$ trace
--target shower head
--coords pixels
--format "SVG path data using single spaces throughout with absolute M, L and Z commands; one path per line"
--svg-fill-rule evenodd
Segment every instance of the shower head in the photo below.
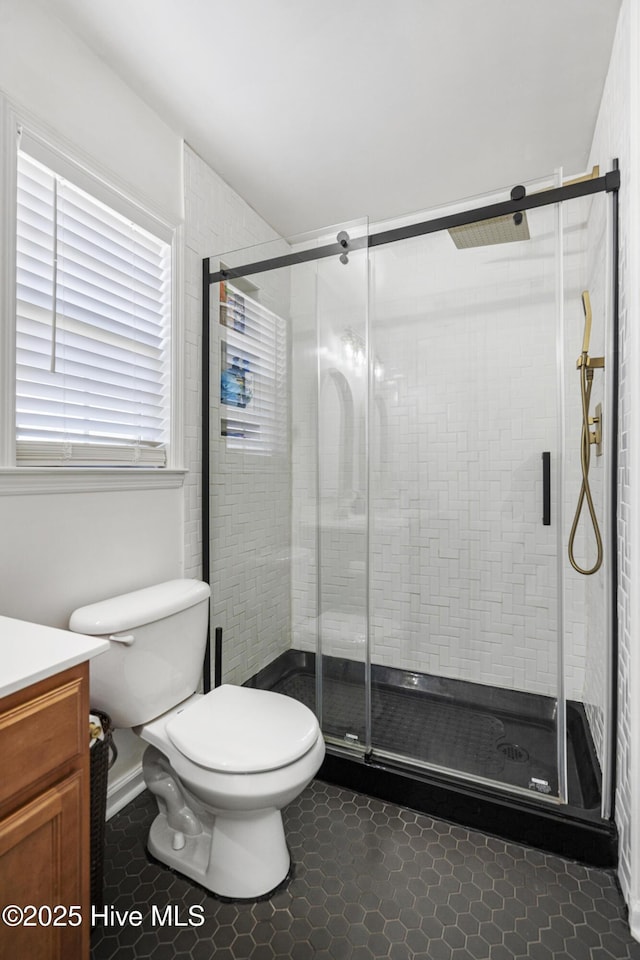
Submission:
M 464 249 L 530 239 L 526 213 L 517 212 L 516 214 L 509 214 L 456 227 L 452 227 L 448 231 L 457 249 Z

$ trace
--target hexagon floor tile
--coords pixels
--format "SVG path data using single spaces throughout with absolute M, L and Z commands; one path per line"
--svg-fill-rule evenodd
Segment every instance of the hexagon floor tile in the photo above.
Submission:
M 490 837 L 315 780 L 284 812 L 285 827 L 294 865 L 292 880 L 269 899 L 254 903 L 224 903 L 148 857 L 145 850 L 146 835 L 156 812 L 155 801 L 146 791 L 107 824 L 104 902 L 113 911 L 139 910 L 143 918 L 141 927 L 127 922 L 97 925 L 92 934 L 92 960 L 181 960 L 377 960 L 605 960 L 640 960 L 640 945 L 631 938 L 614 874 Z M 185 925 L 153 923 L 152 907 Z M 205 918 L 202 926 L 189 925 L 191 919 Z

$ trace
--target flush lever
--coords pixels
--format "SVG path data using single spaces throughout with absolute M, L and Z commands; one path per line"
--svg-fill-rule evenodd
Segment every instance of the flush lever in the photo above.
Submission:
M 131 634 L 125 635 L 111 635 L 107 638 L 112 641 L 113 641 L 129 646 L 133 644 L 135 640 L 135 635 Z

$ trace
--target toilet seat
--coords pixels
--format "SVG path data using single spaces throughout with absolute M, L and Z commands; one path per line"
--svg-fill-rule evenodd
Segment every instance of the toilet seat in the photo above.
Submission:
M 210 770 L 228 773 L 256 773 L 274 770 L 292 763 L 302 757 L 312 748 L 319 736 L 318 722 L 311 710 L 295 699 L 270 691 L 230 685 L 223 685 L 175 712 L 166 724 L 166 733 L 174 747 L 189 760 Z

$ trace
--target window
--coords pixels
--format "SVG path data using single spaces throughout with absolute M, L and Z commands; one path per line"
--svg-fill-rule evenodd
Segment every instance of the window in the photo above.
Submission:
M 25 149 L 23 136 L 17 167 L 16 420 L 16 453 L 18 465 L 133 466 L 166 466 L 169 439 L 171 372 L 170 358 L 172 250 L 168 237 L 159 237 L 103 202 L 41 161 L 38 151 Z

